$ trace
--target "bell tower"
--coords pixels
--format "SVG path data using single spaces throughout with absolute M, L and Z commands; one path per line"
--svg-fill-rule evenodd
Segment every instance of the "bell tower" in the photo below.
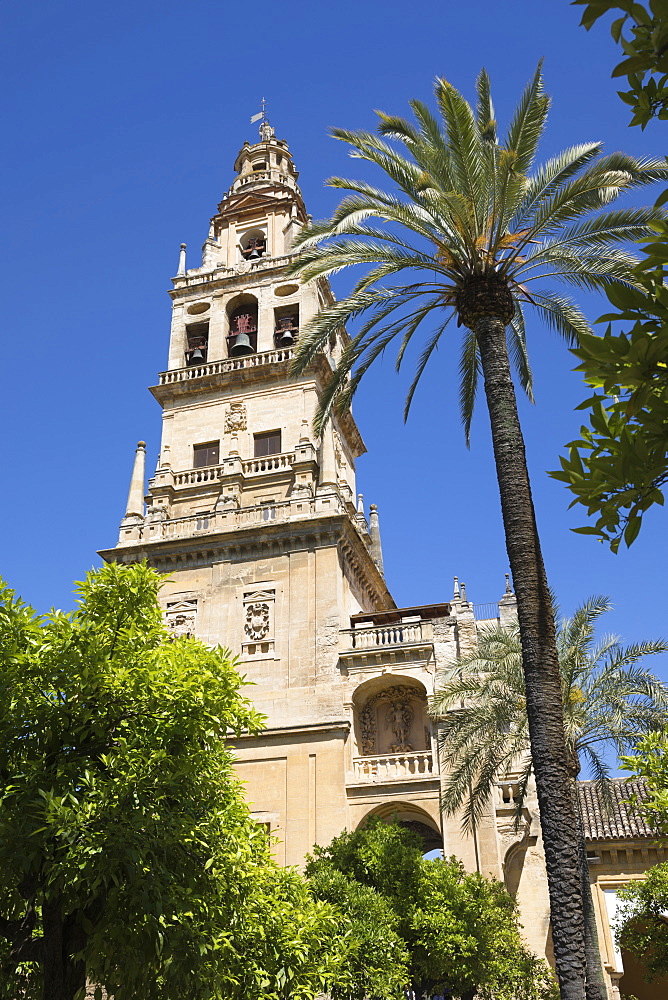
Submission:
M 349 338 L 342 327 L 301 376 L 292 375 L 291 363 L 302 326 L 334 298 L 324 278 L 302 285 L 285 274 L 294 239 L 307 218 L 289 145 L 263 119 L 258 143 L 244 143 L 234 163 L 235 177 L 211 221 L 200 267 L 188 268 L 183 244 L 172 290 L 172 315 L 168 365 L 150 390 L 162 408 L 162 440 L 156 468 L 145 489 L 145 444 L 138 444 L 125 514 L 116 546 L 100 553 L 107 560 L 132 562 L 144 559 L 169 578 L 161 594 L 166 622 L 173 635 L 196 634 L 203 642 L 231 648 L 250 683 L 249 695 L 268 721 L 262 736 L 237 740 L 238 769 L 255 817 L 276 833 L 278 860 L 298 865 L 316 843 L 326 844 L 344 828 L 355 829 L 370 813 L 398 818 L 419 830 L 430 847 L 442 844 L 474 868 L 486 837 L 485 868 L 500 873 L 494 818 L 490 813 L 475 845 L 461 836 L 458 821 L 441 830 L 439 764 L 427 704 L 437 668 L 476 642 L 473 607 L 457 587 L 451 602 L 397 609 L 383 575 L 378 509 L 372 504 L 369 521 L 356 491 L 355 466 L 365 447 L 351 412 L 334 416 L 318 440 L 313 433 L 313 418 L 328 378 Z

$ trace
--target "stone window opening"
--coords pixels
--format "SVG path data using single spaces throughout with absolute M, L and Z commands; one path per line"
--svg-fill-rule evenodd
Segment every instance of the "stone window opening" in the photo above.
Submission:
M 208 353 L 209 321 L 186 325 L 186 338 L 187 346 L 185 352 L 185 360 L 186 366 L 192 366 L 206 363 Z
M 231 303 L 228 311 L 229 325 L 229 331 L 227 339 L 229 357 L 240 357 L 257 352 L 258 318 L 258 306 L 257 299 L 249 295 L 244 295 L 241 299 L 237 298 Z
M 220 441 L 212 441 L 201 444 L 197 444 L 193 446 L 193 468 L 203 468 L 209 466 L 219 465 Z
M 274 340 L 276 348 L 288 348 L 293 346 L 297 340 L 299 331 L 299 308 L 298 304 L 277 307 L 274 311 L 275 322 L 274 325 Z
M 281 453 L 282 443 L 281 429 L 254 434 L 254 457 L 259 458 Z

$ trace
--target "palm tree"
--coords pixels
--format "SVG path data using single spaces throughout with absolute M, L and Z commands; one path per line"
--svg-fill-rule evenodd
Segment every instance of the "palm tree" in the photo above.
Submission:
M 430 709 L 440 720 L 438 744 L 447 775 L 442 794 L 442 808 L 447 815 L 455 815 L 463 809 L 463 828 L 474 830 L 499 780 L 514 775 L 516 823 L 519 828 L 532 770 L 520 633 L 518 625 L 481 628 L 477 649 L 442 674 Z M 622 647 L 617 636 L 607 636 L 597 643 L 594 630 L 598 619 L 612 607 L 607 597 L 592 597 L 578 608 L 573 617 L 559 622 L 557 642 L 561 676 L 566 748 L 573 800 L 577 807 L 577 780 L 583 760 L 602 789 L 603 797 L 610 802 L 610 768 L 602 752 L 613 749 L 618 757 L 629 753 L 643 734 L 664 729 L 668 723 L 668 688 L 650 672 L 636 664 L 645 656 L 668 651 L 668 642 L 656 639 Z M 602 975 L 583 830 L 579 821 L 580 861 L 584 907 L 587 980 L 586 997 L 606 1000 L 607 994 Z
M 601 157 L 598 142 L 572 147 L 529 174 L 549 108 L 539 68 L 524 93 L 503 141 L 498 141 L 487 73 L 478 76 L 476 112 L 448 81 L 437 79 L 435 89 L 440 121 L 419 101 L 410 102 L 416 122 L 380 113 L 379 135 L 336 128 L 332 135 L 350 144 L 352 156 L 379 166 L 394 186 L 389 192 L 360 181 L 333 178 L 327 183 L 348 192 L 330 220 L 311 223 L 295 242 L 301 249 L 290 271 L 308 281 L 354 265 L 369 265 L 349 296 L 326 308 L 302 329 L 293 371 L 302 372 L 348 319 L 362 314 L 362 326 L 342 352 L 321 402 L 315 428 L 319 433 L 334 406 L 345 410 L 367 368 L 395 338 L 399 338 L 398 365 L 417 330 L 426 322 L 430 327 L 405 404 L 408 409 L 419 379 L 453 315 L 465 328 L 460 365 L 462 418 L 468 438 L 479 373 L 483 378 L 490 419 L 506 541 L 518 604 L 532 751 L 545 846 L 557 969 L 563 1000 L 582 1000 L 584 984 L 581 890 L 577 876 L 577 829 L 565 756 L 559 670 L 549 593 L 539 541 L 509 359 L 513 359 L 523 389 L 531 396 L 531 377 L 525 345 L 524 306 L 530 303 L 570 342 L 591 328 L 571 299 L 533 284 L 540 279 L 559 279 L 581 288 L 598 289 L 616 281 L 631 282 L 634 258 L 617 244 L 645 236 L 661 209 L 633 209 L 599 212 L 620 193 L 668 176 L 665 163 L 638 159 L 619 153 Z M 386 225 L 371 225 L 372 216 Z

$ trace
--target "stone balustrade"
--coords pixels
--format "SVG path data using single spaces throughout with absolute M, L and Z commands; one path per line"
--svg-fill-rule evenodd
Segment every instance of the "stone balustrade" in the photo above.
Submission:
M 432 624 L 429 620 L 406 623 L 399 622 L 387 625 L 342 630 L 342 634 L 349 637 L 348 648 L 355 650 L 371 650 L 383 647 L 428 641 L 432 639 Z
M 295 453 L 281 453 L 241 462 L 244 476 L 259 475 L 265 473 L 291 469 L 295 459 Z
M 291 516 L 302 517 L 314 511 L 314 500 L 300 500 L 298 510 L 296 501 L 287 501 L 214 511 L 210 513 L 192 515 L 151 523 L 145 526 L 143 534 L 144 539 L 170 538 L 191 536 L 203 532 L 213 532 L 273 521 L 287 521 Z
M 353 758 L 353 773 L 356 781 L 383 782 L 390 780 L 406 780 L 417 776 L 433 774 L 433 756 L 431 751 L 419 751 L 375 756 L 362 756 Z
M 295 460 L 295 453 L 291 452 L 278 454 L 241 462 L 243 475 L 246 477 L 284 470 L 291 470 Z M 215 466 L 207 466 L 174 473 L 174 486 L 179 487 L 219 481 L 230 473 L 230 469 L 226 465 L 220 464 Z
M 497 806 L 512 806 L 514 807 L 520 796 L 520 784 L 519 779 L 515 777 L 496 782 L 497 790 Z
M 173 282 L 176 288 L 188 287 L 216 282 L 227 278 L 246 273 L 249 266 L 252 272 L 273 268 L 283 267 L 292 260 L 295 254 L 290 253 L 274 257 L 267 255 L 249 262 L 243 261 L 232 267 L 227 267 L 221 263 L 214 266 L 210 265 L 205 267 L 189 269 L 185 275 L 178 275 L 174 277 Z
M 294 352 L 292 348 L 287 348 L 241 356 L 237 358 L 230 358 L 199 365 L 162 372 L 159 376 L 159 386 L 182 382 L 207 376 L 222 374 L 268 365 L 287 362 L 292 360 Z
M 216 482 L 225 476 L 226 472 L 225 466 L 221 465 L 197 468 L 174 474 L 174 486 L 182 486 L 193 485 L 201 483 Z

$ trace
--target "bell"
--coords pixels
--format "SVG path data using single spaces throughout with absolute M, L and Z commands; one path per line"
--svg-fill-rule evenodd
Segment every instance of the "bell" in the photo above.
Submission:
M 254 353 L 249 336 L 245 333 L 240 333 L 236 335 L 229 354 L 233 357 L 238 357 L 253 353 Z
M 257 246 L 253 244 L 250 254 L 249 254 L 247 259 L 256 259 L 260 257 Z
M 277 337 L 278 346 L 282 348 L 288 348 L 293 346 L 295 341 L 294 335 L 292 329 L 287 329 L 283 330 L 279 330 Z
M 191 351 L 189 362 L 192 365 L 199 364 L 204 362 L 205 358 L 204 354 L 201 348 L 198 347 Z

